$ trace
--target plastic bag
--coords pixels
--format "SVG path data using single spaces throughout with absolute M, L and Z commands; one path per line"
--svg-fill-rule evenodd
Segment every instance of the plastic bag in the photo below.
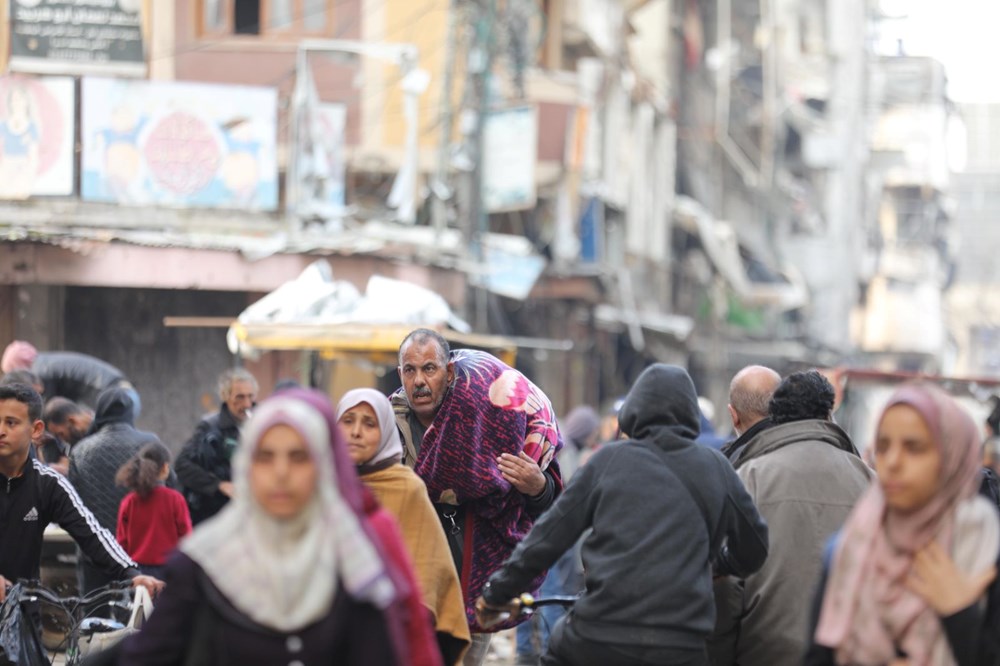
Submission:
M 47 666 L 49 662 L 41 641 L 40 631 L 34 620 L 32 611 L 27 602 L 21 600 L 21 587 L 18 583 L 8 590 L 6 599 L 0 607 L 0 665 L 15 664 L 22 666 Z
M 96 632 L 79 638 L 79 646 L 81 655 L 86 656 L 93 655 L 108 649 L 115 645 L 128 635 L 139 631 L 152 612 L 153 604 L 148 590 L 142 586 L 137 586 L 135 590 L 131 617 L 123 628 L 110 631 Z

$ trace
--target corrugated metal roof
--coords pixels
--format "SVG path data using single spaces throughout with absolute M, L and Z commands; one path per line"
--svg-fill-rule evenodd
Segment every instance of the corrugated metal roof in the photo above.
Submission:
M 149 247 L 214 250 L 238 252 L 253 260 L 279 253 L 329 255 L 367 254 L 390 258 L 413 259 L 426 264 L 474 273 L 480 267 L 468 260 L 464 237 L 459 230 L 446 229 L 439 233 L 434 229 L 378 220 L 346 220 L 341 229 L 319 224 L 305 224 L 296 229 L 278 215 L 251 212 L 131 207 L 66 200 L 38 200 L 31 202 L 0 202 L 0 241 L 49 243 L 87 256 L 96 246 L 117 242 Z M 506 252 L 529 256 L 537 254 L 529 240 L 519 236 L 487 234 L 483 244 L 503 247 Z

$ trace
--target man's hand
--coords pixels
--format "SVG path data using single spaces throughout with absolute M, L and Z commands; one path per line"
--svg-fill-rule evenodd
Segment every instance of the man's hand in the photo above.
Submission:
M 520 605 L 516 599 L 502 606 L 495 606 L 487 603 L 483 597 L 479 596 L 475 603 L 475 614 L 476 620 L 480 627 L 485 629 L 516 616 L 520 610 Z
M 5 602 L 7 591 L 12 585 L 12 583 L 4 577 L 0 575 L 0 603 Z
M 546 482 L 545 477 L 537 463 L 522 451 L 516 456 L 506 453 L 501 454 L 497 459 L 498 466 L 504 479 L 513 485 L 520 493 L 529 497 L 534 497 L 540 494 L 545 488 Z
M 916 554 L 905 585 L 925 600 L 930 607 L 941 617 L 947 617 L 971 605 L 978 600 L 996 576 L 996 568 L 992 567 L 977 575 L 969 576 L 958 570 L 950 557 L 937 542 L 932 542 Z
M 165 586 L 164 582 L 154 577 L 146 575 L 137 575 L 132 580 L 132 586 L 137 587 L 141 586 L 146 588 L 152 597 L 155 597 Z
M 218 490 L 227 497 L 231 499 L 233 497 L 234 487 L 232 481 L 221 481 L 218 486 Z

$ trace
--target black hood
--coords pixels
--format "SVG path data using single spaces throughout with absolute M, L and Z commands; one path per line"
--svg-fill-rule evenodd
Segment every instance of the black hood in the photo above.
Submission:
M 95 433 L 107 425 L 121 423 L 134 426 L 134 405 L 131 397 L 126 389 L 116 387 L 103 390 L 98 397 L 94 419 L 88 434 Z
M 647 368 L 638 378 L 629 392 L 619 413 L 619 421 L 622 432 L 632 439 L 637 440 L 659 438 L 662 434 L 693 441 L 700 433 L 700 414 L 695 387 L 688 373 L 681 367 L 659 363 Z

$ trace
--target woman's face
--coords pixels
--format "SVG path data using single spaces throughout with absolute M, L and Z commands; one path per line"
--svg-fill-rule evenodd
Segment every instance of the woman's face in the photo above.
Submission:
M 941 454 L 926 423 L 918 411 L 907 405 L 899 404 L 886 411 L 878 427 L 875 445 L 875 468 L 889 508 L 902 513 L 907 513 L 923 508 L 938 490 L 941 464 Z
M 339 422 L 347 438 L 348 450 L 350 456 L 355 465 L 366 463 L 374 457 L 381 441 L 381 429 L 373 407 L 367 403 L 362 402 L 345 412 L 341 417 Z
M 253 497 L 266 513 L 275 518 L 288 519 L 298 515 L 308 504 L 315 493 L 318 473 L 315 462 L 303 437 L 294 429 L 286 425 L 276 425 L 265 431 L 252 456 L 250 475 L 250 486 Z

